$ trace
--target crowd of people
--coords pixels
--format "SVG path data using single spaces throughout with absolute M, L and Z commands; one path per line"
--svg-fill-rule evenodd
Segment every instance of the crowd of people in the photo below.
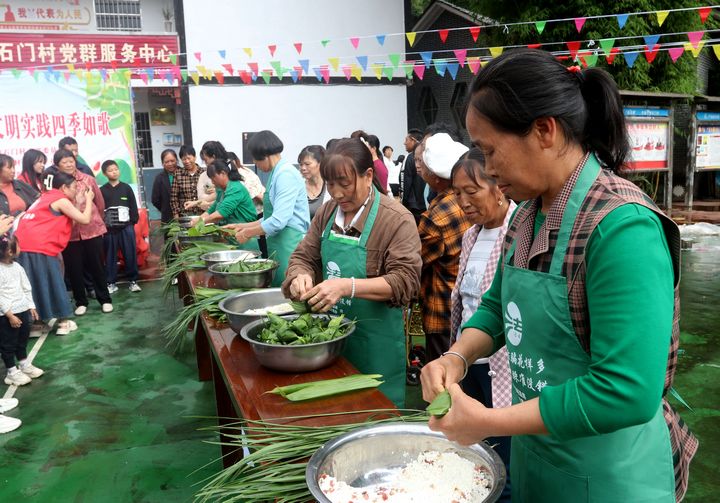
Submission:
M 164 223 L 184 216 L 229 227 L 242 247 L 260 250 L 280 263 L 273 282 L 291 299 L 307 302 L 313 311 L 341 313 L 358 321 L 344 355 L 361 372 L 383 374 L 382 390 L 397 406 L 404 406 L 407 356 L 404 325 L 407 306 L 420 302 L 428 361 L 422 371 L 423 396 L 428 402 L 445 389 L 453 399 L 448 415 L 430 420 L 430 427 L 465 445 L 490 438 L 508 468 L 508 483 L 501 500 L 603 500 L 612 493 L 627 501 L 671 501 L 685 493 L 689 463 L 698 444 L 664 398 L 672 381 L 677 353 L 678 228 L 638 188 L 618 176 L 629 145 L 616 83 L 602 70 L 570 71 L 542 50 L 516 50 L 491 60 L 477 75 L 470 89 L 466 122 L 473 148 L 467 147 L 453 127 L 440 123 L 406 133 L 404 157 L 397 162 L 376 136 L 360 129 L 321 145 L 308 145 L 297 155 L 298 169 L 285 157 L 283 141 L 272 131 L 257 132 L 246 145 L 258 170 L 268 174 L 267 186 L 218 141 L 207 141 L 200 150 L 201 166 L 192 145 L 162 152 L 163 173 L 155 179 L 151 198 Z M 20 180 L 15 178 L 11 159 L 0 156 L 0 212 L 21 215 L 14 237 L 3 237 L 0 258 L 2 356 L 8 370 L 5 383 L 21 385 L 43 373 L 26 360 L 27 327 L 33 319 L 59 319 L 57 334 L 75 329 L 60 267 L 62 255 L 79 316 L 87 310 L 86 282 L 89 278 L 104 312 L 110 312 L 117 270 L 106 262 L 119 250 L 131 254 L 129 225 L 137 220 L 137 207 L 107 217 L 110 203 L 117 208 L 132 195 L 119 183 L 117 166 L 108 161 L 101 167 L 110 182 L 101 188 L 77 164 L 76 153 L 62 148 L 55 153 L 49 176 L 42 153 L 28 150 Z M 52 239 L 33 239 L 41 231 Z M 129 268 L 131 282 L 138 272 Z

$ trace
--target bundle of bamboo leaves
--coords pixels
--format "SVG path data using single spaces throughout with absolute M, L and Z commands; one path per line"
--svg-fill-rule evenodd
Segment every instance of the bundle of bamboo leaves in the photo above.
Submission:
M 204 263 L 200 258 L 203 254 L 217 251 L 232 250 L 237 247 L 226 243 L 197 241 L 190 243 L 187 247 L 176 254 L 171 256 L 166 260 L 164 270 L 161 277 L 162 283 L 163 293 L 168 294 L 171 289 L 172 284 L 172 280 L 185 270 L 204 267 Z
M 366 421 L 346 424 L 314 427 L 291 424 L 282 424 L 271 421 L 241 421 L 229 425 L 206 428 L 221 433 L 231 440 L 225 444 L 238 449 L 247 448 L 251 453 L 210 479 L 196 495 L 196 501 L 303 503 L 311 501 L 312 497 L 306 485 L 305 474 L 308 460 L 316 450 L 329 440 L 355 429 L 391 422 L 403 421 L 412 423 L 427 422 L 427 413 L 419 411 L 407 411 L 402 415 L 395 409 L 347 412 L 288 418 L 282 419 L 298 421 L 314 418 L 368 414 L 370 418 Z

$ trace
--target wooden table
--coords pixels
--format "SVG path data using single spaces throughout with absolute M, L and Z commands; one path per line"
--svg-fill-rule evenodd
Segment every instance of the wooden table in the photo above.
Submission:
M 395 409 L 393 403 L 382 393 L 376 389 L 359 391 L 334 397 L 295 403 L 277 395 L 265 393 L 274 387 L 303 382 L 347 376 L 359 373 L 347 360 L 341 357 L 331 366 L 317 371 L 304 373 L 280 373 L 261 366 L 254 357 L 251 346 L 227 326 L 217 326 L 212 319 L 204 315 L 195 328 L 195 337 L 199 380 L 213 380 L 220 426 L 231 423 L 238 418 L 249 420 L 265 420 L 272 419 L 279 422 L 319 426 L 363 421 L 368 415 L 363 413 L 299 420 L 294 417 L 318 414 L 385 409 Z M 182 299 L 193 292 L 194 286 L 214 287 L 211 274 L 204 270 L 184 272 L 179 279 L 179 291 Z M 242 457 L 242 451 L 222 445 L 223 464 L 228 467 Z

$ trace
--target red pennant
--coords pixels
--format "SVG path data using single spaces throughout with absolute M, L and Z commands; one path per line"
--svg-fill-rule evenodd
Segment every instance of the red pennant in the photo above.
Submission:
M 533 44 L 528 44 L 527 47 L 531 49 L 540 49 L 542 45 L 543 44 L 537 43 Z
M 249 62 L 247 64 L 255 76 L 259 76 L 258 64 L 255 62 Z
M 201 52 L 195 52 L 194 55 L 198 62 L 201 62 L 202 54 Z
M 223 85 L 224 83 L 224 74 L 220 71 L 215 71 L 214 74 L 219 84 Z
M 566 44 L 570 53 L 570 58 L 575 59 L 581 43 L 580 41 L 573 41 L 571 42 L 566 42 Z
M 657 55 L 660 46 L 659 44 L 655 44 L 652 49 L 648 48 L 648 46 L 645 46 L 646 48 L 644 52 L 646 58 L 649 64 L 653 62 Z
M 447 29 L 443 29 L 438 31 L 439 36 L 442 42 L 445 43 L 447 39 L 449 32 L 449 30 Z
M 274 56 L 277 46 L 275 45 L 268 45 L 268 48 L 270 52 L 271 56 Z
M 298 43 L 294 43 L 294 46 L 299 55 L 302 51 L 302 45 L 304 45 L 300 42 L 296 42 Z
M 294 66 L 293 69 L 297 72 L 298 78 L 299 79 L 301 79 L 302 78 L 303 68 L 302 66 Z
M 244 70 L 238 72 L 241 79 L 244 84 L 250 84 L 252 81 L 252 77 L 250 73 Z
M 118 63 L 117 60 L 112 60 L 111 62 L 111 66 L 115 71 L 118 67 Z
M 481 27 L 477 26 L 475 27 L 470 27 L 469 30 L 474 42 L 477 42 L 477 39 L 481 30 Z
M 86 71 L 88 71 L 88 73 L 91 69 L 91 63 L 87 62 L 85 65 Z
M 235 72 L 234 71 L 232 64 L 222 64 L 223 68 L 231 75 Z
M 703 25 L 706 21 L 712 9 L 711 7 L 703 7 L 699 9 L 698 8 L 698 12 L 702 23 Z
M 610 55 L 606 56 L 606 62 L 610 65 L 612 65 L 616 56 L 617 55 L 621 52 L 619 48 L 615 47 L 613 47 L 610 52 Z

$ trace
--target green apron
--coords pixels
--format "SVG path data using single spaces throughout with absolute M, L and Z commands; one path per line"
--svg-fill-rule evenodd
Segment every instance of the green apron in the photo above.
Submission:
M 532 502 L 576 503 L 587 502 L 675 502 L 675 483 L 669 433 L 659 402 L 657 412 L 649 422 L 610 433 L 564 441 L 559 441 L 548 435 L 513 436 L 511 453 L 512 499 L 515 503 Z M 502 302 L 505 325 L 505 336 L 510 362 L 513 404 L 537 397 L 544 386 L 559 385 L 588 372 L 590 357 L 581 347 L 574 332 L 568 303 L 567 280 L 561 273 L 571 231 L 581 205 L 599 172 L 599 165 L 594 156 L 590 156 L 578 179 L 565 209 L 549 273 L 543 273 L 511 266 L 515 243 L 510 248 L 502 276 Z
M 331 311 L 335 314 L 343 314 L 348 318 L 357 320 L 356 330 L 349 338 L 343 355 L 362 373 L 378 373 L 383 375 L 384 382 L 379 388 L 397 407 L 404 408 L 405 394 L 405 375 L 406 361 L 402 309 L 389 307 L 386 303 L 356 298 L 343 297 Z M 366 245 L 378 212 L 380 196 L 375 190 L 375 196 L 360 239 L 335 234 L 332 229 L 337 210 L 332 215 L 323 234 L 321 242 L 321 251 L 323 278 L 349 278 L 366 279 L 367 252 Z
M 233 237 L 229 236 L 225 238 L 227 242 L 241 250 L 256 251 L 260 251 L 258 240 L 257 238 L 252 238 L 241 244 Z M 225 191 L 221 189 L 216 189 L 216 195 L 215 208 L 223 201 L 225 195 Z M 223 219 L 216 224 L 218 225 L 225 225 L 235 223 L 246 223 L 244 222 L 238 222 L 230 221 Z
M 266 237 L 268 252 L 268 256 L 279 262 L 279 266 L 275 273 L 271 286 L 274 287 L 280 287 L 285 278 L 290 257 L 304 236 L 303 232 L 287 226 L 273 236 L 267 235 Z M 271 172 L 263 199 L 263 219 L 267 220 L 273 215 L 273 206 L 269 197 L 272 185 L 273 176 L 278 166 L 276 165 Z

